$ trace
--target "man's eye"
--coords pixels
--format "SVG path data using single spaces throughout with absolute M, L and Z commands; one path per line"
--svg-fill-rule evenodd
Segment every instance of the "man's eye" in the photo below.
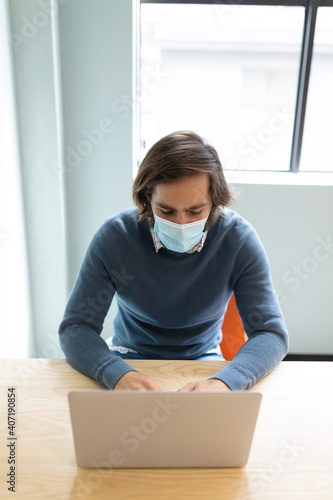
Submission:
M 198 215 L 203 211 L 201 210 L 197 211 L 191 211 L 190 213 L 193 215 Z
M 162 209 L 161 208 L 161 212 L 166 215 L 172 214 L 174 212 L 166 210 Z

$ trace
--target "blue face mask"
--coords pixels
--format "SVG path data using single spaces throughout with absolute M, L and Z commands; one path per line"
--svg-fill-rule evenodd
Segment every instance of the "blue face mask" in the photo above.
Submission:
M 200 241 L 203 235 L 203 231 L 208 217 L 204 219 L 193 222 L 194 223 L 180 224 L 174 223 L 159 217 L 154 214 L 155 222 L 154 227 L 154 231 L 158 236 L 161 242 L 170 250 L 177 252 L 183 253 L 189 250 Z

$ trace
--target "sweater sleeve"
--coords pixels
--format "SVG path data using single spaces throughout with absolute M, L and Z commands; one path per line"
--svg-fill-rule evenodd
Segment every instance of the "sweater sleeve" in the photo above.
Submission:
M 63 319 L 59 328 L 59 339 L 61 347 L 69 364 L 84 375 L 91 377 L 106 385 L 109 389 L 113 389 L 118 380 L 126 373 L 135 370 L 121 358 L 110 351 L 105 341 L 100 335 L 102 330 L 105 317 L 108 311 L 115 292 L 115 286 L 104 264 L 106 243 L 101 229 L 93 239 L 87 251 L 66 307 Z
M 239 276 L 235 276 L 234 291 L 236 302 L 248 339 L 230 363 L 211 378 L 217 378 L 224 382 L 233 390 L 246 390 L 250 388 L 276 367 L 286 354 L 288 350 L 288 334 L 283 317 L 273 285 L 267 256 L 259 238 L 253 228 L 243 242 L 236 258 L 235 269 L 240 269 Z

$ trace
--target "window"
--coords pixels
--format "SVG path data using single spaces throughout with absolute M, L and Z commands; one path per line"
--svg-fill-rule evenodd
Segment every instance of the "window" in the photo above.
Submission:
M 310 9 L 306 2 L 263 2 L 230 0 L 226 2 L 176 2 L 141 1 L 141 121 L 140 161 L 155 141 L 174 130 L 190 129 L 199 133 L 217 148 L 225 169 L 284 171 L 313 170 L 333 170 L 333 165 L 329 164 L 329 139 L 332 134 L 332 112 L 328 114 L 326 100 L 331 99 L 332 77 L 333 30 L 324 11 L 333 12 L 329 6 Z M 309 81 L 314 29 L 317 11 L 317 25 L 309 97 L 309 108 L 306 115 L 309 124 L 305 125 L 304 148 L 300 162 L 304 118 L 307 99 L 306 89 Z

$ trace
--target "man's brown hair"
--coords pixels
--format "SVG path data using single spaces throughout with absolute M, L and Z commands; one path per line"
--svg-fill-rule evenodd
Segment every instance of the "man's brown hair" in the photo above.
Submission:
M 139 168 L 132 190 L 133 200 L 138 209 L 138 216 L 140 220 L 146 217 L 153 217 L 150 201 L 155 185 L 174 181 L 181 178 L 207 173 L 209 177 L 209 192 L 212 202 L 212 208 L 206 226 L 216 221 L 220 211 L 219 207 L 228 206 L 234 199 L 225 179 L 221 162 L 215 149 L 197 134 L 191 131 L 177 131 L 162 138 L 149 149 Z

